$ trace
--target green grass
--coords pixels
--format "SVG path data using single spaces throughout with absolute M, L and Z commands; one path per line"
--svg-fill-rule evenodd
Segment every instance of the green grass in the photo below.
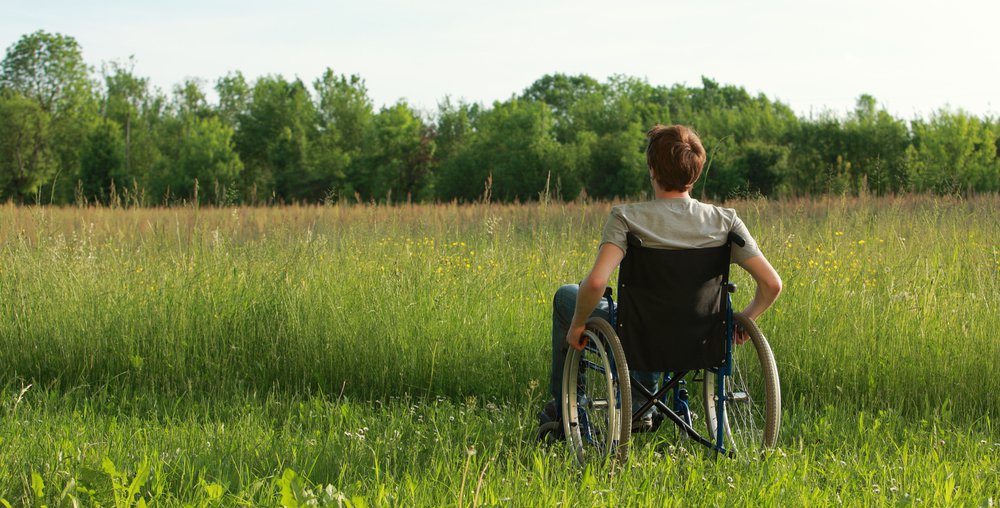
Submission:
M 638 437 L 628 466 L 577 468 L 563 447 L 540 448 L 533 442 L 534 414 L 546 397 L 551 295 L 560 284 L 580 280 L 592 262 L 608 205 L 345 207 L 261 209 L 144 210 L 0 208 L 0 497 L 15 505 L 125 505 L 140 500 L 162 505 L 290 505 L 292 499 L 374 505 L 606 505 L 719 504 L 987 504 L 1000 498 L 1000 435 L 996 430 L 1000 316 L 1000 198 L 989 196 L 969 200 L 920 198 L 735 203 L 737 209 L 786 283 L 781 300 L 760 320 L 778 359 L 785 405 L 780 451 L 766 457 L 719 460 L 667 432 Z M 737 308 L 750 298 L 749 280 L 740 274 Z

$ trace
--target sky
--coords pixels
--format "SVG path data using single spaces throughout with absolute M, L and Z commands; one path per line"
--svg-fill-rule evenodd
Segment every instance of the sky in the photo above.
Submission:
M 519 94 L 535 80 L 552 73 L 585 74 L 602 81 L 615 74 L 644 78 L 653 85 L 700 85 L 703 76 L 784 102 L 802 116 L 849 112 L 860 94 L 870 94 L 894 116 L 907 119 L 926 117 L 943 108 L 962 109 L 978 116 L 1000 116 L 1000 41 L 995 25 L 1000 17 L 1000 2 L 985 0 L 922 1 L 872 0 L 812 1 L 808 0 L 594 1 L 529 1 L 477 2 L 473 0 L 415 1 L 362 0 L 348 1 L 175 0 L 171 2 L 138 0 L 0 0 L 0 44 L 6 50 L 24 35 L 39 30 L 73 36 L 81 46 L 85 61 L 99 70 L 103 62 L 135 58 L 135 72 L 166 92 L 187 78 L 203 79 L 208 90 L 220 76 L 239 69 L 250 80 L 262 75 L 277 74 L 311 83 L 328 68 L 339 74 L 362 76 L 377 108 L 403 99 L 420 110 L 433 112 L 444 97 L 487 104 Z

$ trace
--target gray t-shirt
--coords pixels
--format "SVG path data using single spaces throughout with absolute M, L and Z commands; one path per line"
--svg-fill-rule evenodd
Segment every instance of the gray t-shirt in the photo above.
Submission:
M 731 262 L 740 263 L 762 253 L 735 210 L 702 203 L 692 198 L 668 198 L 644 202 L 619 205 L 613 207 L 603 231 L 601 243 L 612 243 L 627 252 L 626 233 L 631 232 L 641 240 L 643 247 L 671 249 L 686 249 L 715 247 L 725 244 L 729 233 L 734 232 L 747 242 L 743 248 L 733 243 L 731 253 Z

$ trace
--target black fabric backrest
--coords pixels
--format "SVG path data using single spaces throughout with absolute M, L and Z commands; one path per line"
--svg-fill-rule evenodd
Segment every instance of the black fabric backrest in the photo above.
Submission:
M 723 283 L 728 281 L 730 244 L 713 248 L 677 250 L 655 249 L 634 245 L 631 237 L 630 244 L 619 270 L 617 328 L 630 369 L 644 371 L 680 371 L 722 366 L 725 361 L 725 310 L 722 305 Z

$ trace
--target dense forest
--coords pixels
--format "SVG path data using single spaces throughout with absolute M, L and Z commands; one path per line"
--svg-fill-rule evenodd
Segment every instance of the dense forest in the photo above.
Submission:
M 681 123 L 693 126 L 704 140 L 710 161 L 694 195 L 720 200 L 736 196 L 856 194 L 1000 192 L 1000 122 L 945 108 L 927 118 L 904 120 L 893 117 L 869 95 L 858 97 L 855 110 L 845 115 L 829 113 L 799 117 L 786 104 L 705 78 L 699 86 L 658 86 L 630 76 L 614 76 L 602 82 L 585 75 L 545 75 L 511 98 L 488 105 L 442 99 L 435 113 L 420 112 L 403 101 L 376 109 L 361 77 L 328 71 L 310 83 L 273 74 L 251 81 L 234 71 L 213 83 L 216 100 L 210 103 L 204 82 L 189 79 L 166 94 L 135 73 L 133 60 L 109 62 L 95 70 L 84 61 L 79 44 L 70 36 L 39 31 L 22 37 L 7 50 L 0 72 L 0 200 L 22 203 L 152 205 L 199 202 L 212 205 L 335 202 L 473 201 L 487 197 L 498 201 L 633 197 L 647 190 L 643 134 L 654 123 Z

